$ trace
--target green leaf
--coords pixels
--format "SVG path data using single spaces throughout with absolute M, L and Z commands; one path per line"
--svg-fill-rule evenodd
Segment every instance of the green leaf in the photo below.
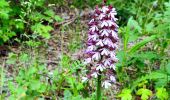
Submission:
M 43 13 L 51 17 L 54 17 L 55 15 L 54 11 L 52 10 L 47 10 Z
M 39 90 L 41 86 L 41 82 L 38 80 L 31 80 L 30 85 L 30 89 L 33 90 Z
M 61 16 L 56 15 L 54 17 L 55 21 L 60 22 L 64 20 L 60 17 Z
M 32 31 L 34 31 L 34 33 L 38 34 L 43 37 L 47 39 L 51 38 L 50 37 L 50 33 L 48 32 L 54 29 L 52 27 L 47 25 L 47 26 L 44 25 L 40 23 L 37 23 L 31 27 Z
M 1 0 L 0 3 L 0 8 L 6 7 L 10 5 L 9 4 L 6 0 Z
M 143 81 L 147 80 L 148 79 L 152 80 L 165 79 L 167 78 L 167 74 L 163 72 L 153 72 L 144 76 L 142 76 L 135 81 L 133 82 L 132 89 L 133 91 L 138 85 L 138 84 L 142 82 Z
M 69 90 L 65 90 L 64 93 L 64 100 L 70 100 L 71 97 L 72 99 L 72 94 Z
M 170 62 L 169 62 L 166 67 L 166 70 L 169 75 L 170 75 Z
M 42 83 L 41 82 L 40 87 L 37 91 L 41 93 L 42 93 L 46 92 L 47 86 L 48 85 Z
M 154 23 L 152 22 L 148 24 L 146 24 L 145 28 L 147 32 L 152 32 L 154 27 Z
M 29 60 L 28 58 L 28 54 L 27 54 L 24 53 L 20 55 L 19 59 L 21 62 L 25 62 Z
M 128 21 L 127 26 L 132 30 L 137 30 L 137 32 L 141 33 L 142 29 L 136 20 L 135 21 L 133 17 L 130 17 Z
M 130 57 L 134 57 L 141 60 L 145 60 L 148 59 L 149 60 L 159 58 L 159 57 L 156 53 L 156 52 L 149 51 L 147 52 L 136 53 Z
M 140 48 L 149 42 L 155 40 L 157 37 L 157 35 L 153 35 L 149 37 L 148 37 L 140 42 L 136 44 L 132 47 L 131 48 L 128 53 L 132 54 L 133 53 L 135 52 Z
M 136 94 L 141 96 L 141 99 L 144 100 L 148 100 L 151 95 L 152 95 L 152 91 L 148 89 L 142 88 L 138 90 Z
M 27 75 L 30 76 L 37 72 L 37 69 L 34 67 L 30 67 L 28 71 L 27 70 Z
M 45 18 L 47 17 L 39 12 L 32 12 L 29 16 L 29 18 L 30 20 L 38 22 L 44 19 L 47 19 Z
M 156 79 L 155 83 L 155 87 L 162 87 L 167 86 L 168 81 L 166 77 L 165 78 L 159 79 L 160 78 Z
M 42 42 L 38 42 L 33 40 L 30 40 L 25 42 L 28 46 L 34 47 L 38 47 L 41 43 Z
M 26 89 L 23 88 L 25 87 L 18 87 L 16 93 L 17 91 L 17 95 L 20 96 L 24 94 L 25 94 L 26 90 Z
M 77 90 L 79 90 L 83 89 L 84 85 L 83 87 L 83 83 L 78 83 L 77 88 Z
M 13 53 L 9 53 L 8 57 L 7 64 L 15 64 L 15 63 L 17 59 L 17 55 Z
M 168 93 L 165 88 L 157 88 L 156 91 L 157 89 L 156 94 L 157 98 L 161 100 L 168 100 Z
M 8 2 L 4 0 L 0 0 L 0 19 L 9 19 L 9 13 L 11 10 L 9 6 L 9 3 Z
M 123 89 L 122 92 L 117 96 L 122 98 L 120 99 L 122 100 L 132 100 L 131 90 L 129 89 Z

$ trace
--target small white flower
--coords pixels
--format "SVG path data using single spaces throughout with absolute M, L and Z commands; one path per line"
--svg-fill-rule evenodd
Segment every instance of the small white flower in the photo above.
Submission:
M 110 87 L 111 86 L 111 82 L 110 84 L 108 80 L 107 80 L 102 83 L 102 87 L 106 88 L 106 89 Z
M 105 49 L 102 49 L 101 55 L 107 55 L 105 56 L 109 55 L 109 51 L 108 50 L 104 48 Z
M 96 34 L 92 34 L 94 35 L 89 35 L 89 39 L 87 40 L 89 40 L 93 39 L 91 40 L 96 41 L 97 40 L 99 36 Z
M 103 42 L 105 45 L 109 45 L 113 44 L 110 38 L 105 38 L 103 41 Z
M 95 44 L 98 46 L 104 46 L 104 45 L 101 39 Z
M 111 12 L 116 12 L 116 9 L 114 8 L 112 8 Z
M 110 76 L 110 80 L 113 82 L 116 82 L 116 78 L 114 76 Z
M 96 46 L 92 45 L 90 46 L 88 46 L 86 52 L 87 52 L 91 51 L 96 50 Z
M 110 20 L 107 21 L 109 27 L 111 27 L 113 25 L 115 25 L 113 24 L 115 23 Z
M 118 58 L 115 57 L 117 56 L 110 58 L 114 60 L 112 61 L 118 62 Z
M 89 80 L 88 79 L 87 77 L 86 77 L 82 77 L 82 81 L 83 83 Z
M 103 10 L 101 11 L 105 13 L 109 10 L 107 6 L 103 6 L 101 10 Z
M 47 73 L 50 75 L 48 76 L 53 76 L 54 73 L 52 72 Z
M 90 20 L 89 24 L 90 24 L 94 22 L 94 19 Z
M 110 59 L 105 59 L 104 62 L 103 62 L 105 67 L 107 67 L 111 65 L 111 63 Z
M 103 35 L 108 36 L 109 36 L 109 31 L 106 29 L 104 29 L 100 31 L 101 36 L 105 36 Z
M 117 21 L 118 19 L 114 17 L 115 18 L 111 18 L 112 21 Z
M 115 70 L 116 68 L 114 64 L 112 64 L 110 65 L 110 69 L 111 69 Z
M 107 28 L 108 24 L 107 21 L 102 21 L 101 24 L 102 29 L 105 25 Z
M 97 68 L 95 69 L 98 70 L 103 71 L 105 68 L 102 64 L 98 64 Z
M 108 43 L 108 46 L 114 48 L 118 48 L 117 44 L 116 44 L 112 42 L 111 41 L 109 45 Z
M 108 17 L 115 18 L 115 15 L 117 15 L 117 13 L 113 11 L 109 13 L 108 16 Z
M 98 52 L 96 52 L 92 57 L 93 60 L 99 60 L 100 58 L 100 53 Z
M 91 74 L 92 77 L 97 78 L 98 75 L 97 72 L 95 72 Z
M 91 58 L 87 58 L 86 60 L 85 58 L 84 64 L 88 64 L 93 60 Z
M 110 51 L 110 55 L 111 59 L 113 57 L 115 57 L 115 52 L 114 51 Z
M 98 31 L 98 27 L 95 25 L 91 26 L 91 28 L 89 30 L 93 32 L 96 31 Z
M 117 50 L 118 46 L 116 43 L 115 44 L 114 42 L 114 46 Z
M 112 24 L 117 28 L 120 27 L 115 23 Z
M 113 30 L 111 30 L 111 33 L 114 38 L 118 40 L 118 38 L 117 33 Z
M 99 18 L 100 20 L 104 18 L 106 15 L 102 13 L 99 15 Z

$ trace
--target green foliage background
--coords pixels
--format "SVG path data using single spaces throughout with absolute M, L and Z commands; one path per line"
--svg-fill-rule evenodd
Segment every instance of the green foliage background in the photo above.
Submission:
M 6 45 L 11 46 L 16 42 L 20 44 L 19 48 L 24 48 L 24 50 L 20 49 L 20 52 L 12 51 L 5 58 L 1 56 L 0 79 L 0 99 L 5 100 L 7 99 L 12 100 L 27 100 L 40 99 L 44 100 L 48 99 L 53 100 L 57 99 L 72 100 L 95 100 L 95 85 L 94 80 L 87 83 L 82 83 L 81 78 L 86 72 L 85 66 L 83 64 L 83 58 L 74 58 L 74 54 L 80 51 L 84 48 L 86 35 L 87 31 L 87 27 L 82 27 L 81 21 L 84 21 L 79 13 L 75 22 L 68 25 L 60 25 L 57 30 L 55 24 L 61 23 L 65 21 L 64 17 L 57 13 L 58 9 L 69 9 L 69 11 L 77 9 L 81 12 L 87 9 L 90 11 L 92 9 L 97 5 L 101 4 L 103 0 L 0 0 L 0 44 L 3 48 Z M 120 60 L 116 65 L 116 73 L 117 82 L 115 86 L 117 89 L 113 87 L 107 90 L 103 90 L 103 100 L 139 100 L 139 98 L 142 100 L 170 100 L 170 24 L 170 0 L 108 0 L 107 4 L 113 5 L 117 9 L 118 25 L 120 26 L 118 34 L 120 38 L 120 48 L 117 52 L 117 56 Z M 54 52 L 55 50 L 49 50 L 50 45 L 49 40 L 59 41 L 59 47 L 57 44 L 56 48 L 61 48 L 60 52 L 54 56 L 60 58 L 51 63 L 57 63 L 53 69 L 49 69 L 49 65 L 47 62 L 47 54 L 45 50 L 42 54 L 41 49 L 48 49 L 47 51 Z M 57 31 L 57 38 L 54 34 L 53 31 Z M 67 43 L 62 39 L 66 37 Z M 10 75 L 7 75 L 9 71 Z M 71 33 L 67 35 L 70 31 Z

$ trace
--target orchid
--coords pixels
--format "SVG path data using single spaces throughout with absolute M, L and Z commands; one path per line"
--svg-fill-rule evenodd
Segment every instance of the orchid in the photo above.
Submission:
M 117 32 L 118 28 L 118 26 L 115 21 L 119 20 L 114 16 L 117 15 L 116 9 L 111 6 L 102 5 L 101 9 L 97 6 L 93 13 L 92 18 L 89 23 L 89 31 L 87 44 L 88 46 L 86 51 L 86 55 L 88 56 L 85 61 L 86 64 L 90 64 L 94 66 L 91 67 L 91 69 L 87 75 L 89 77 L 83 77 L 83 80 L 90 80 L 87 78 L 93 78 L 91 77 L 98 78 L 96 77 L 100 75 L 104 76 L 102 78 L 103 81 L 102 86 L 106 88 L 107 88 L 112 85 L 110 84 L 116 82 L 116 77 L 115 79 L 114 71 L 116 68 L 115 64 L 118 60 L 116 57 L 115 51 L 118 47 L 118 42 L 119 40 Z

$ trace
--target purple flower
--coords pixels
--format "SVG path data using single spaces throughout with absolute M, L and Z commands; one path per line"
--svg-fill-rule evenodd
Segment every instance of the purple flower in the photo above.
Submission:
M 115 51 L 118 47 L 118 40 L 119 40 L 117 32 L 118 28 L 118 26 L 115 21 L 119 20 L 114 16 L 118 14 L 112 6 L 107 6 L 103 5 L 100 9 L 97 5 L 92 16 L 92 18 L 88 24 L 89 25 L 89 29 L 87 45 L 88 46 L 85 53 L 86 53 L 87 56 L 85 60 L 85 64 L 93 65 L 90 68 L 90 70 L 86 77 L 83 77 L 82 81 L 84 82 L 88 80 L 93 77 L 96 78 L 99 74 L 103 76 L 102 80 L 103 80 L 102 86 L 106 88 L 107 88 L 112 85 L 110 84 L 116 82 L 116 79 L 114 73 L 115 68 L 116 70 L 115 63 L 119 60 L 116 58 Z

